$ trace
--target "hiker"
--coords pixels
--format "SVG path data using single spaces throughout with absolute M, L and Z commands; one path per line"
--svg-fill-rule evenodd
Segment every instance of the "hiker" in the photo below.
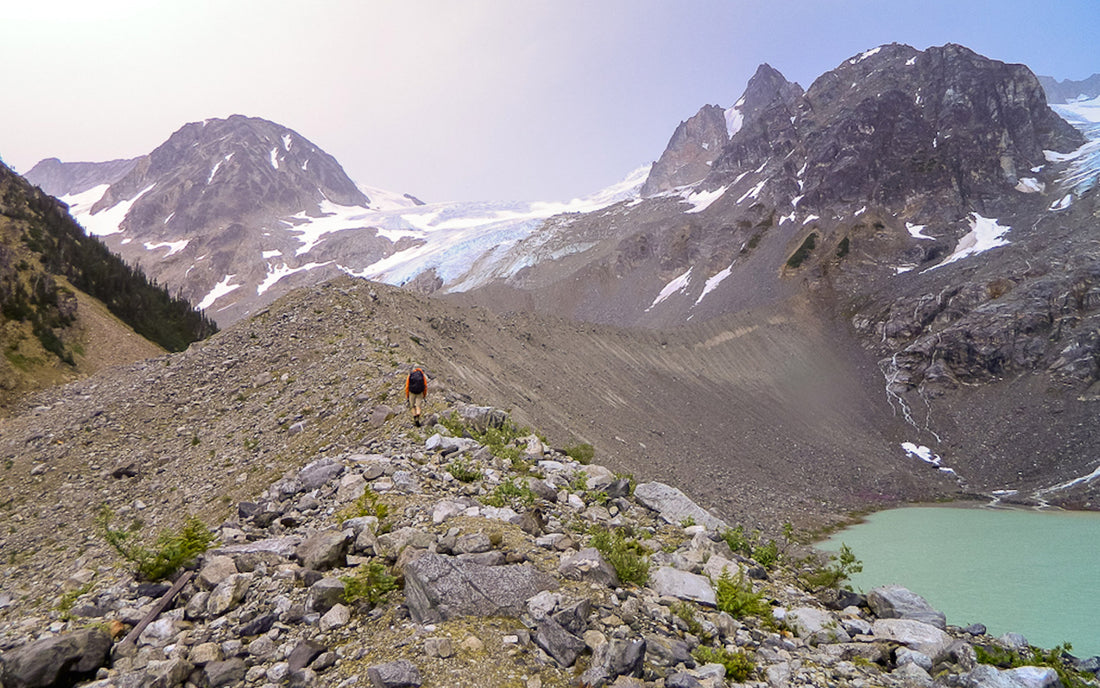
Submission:
M 426 397 L 428 379 L 422 368 L 415 368 L 407 375 L 405 387 L 406 403 L 413 411 L 414 424 L 418 427 L 420 426 L 420 418 L 422 411 L 422 405 Z

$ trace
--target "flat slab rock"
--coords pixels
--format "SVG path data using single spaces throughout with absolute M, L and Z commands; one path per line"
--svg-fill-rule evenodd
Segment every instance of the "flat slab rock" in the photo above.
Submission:
M 558 585 L 554 579 L 528 564 L 500 566 L 486 566 L 452 557 L 435 554 L 427 554 L 407 563 L 404 569 L 406 599 L 412 619 L 417 623 L 434 623 L 462 616 L 510 616 L 517 617 L 525 611 L 527 599 L 545 590 L 557 589 Z
M 658 512 L 666 522 L 678 525 L 691 518 L 696 524 L 704 525 L 708 530 L 722 530 L 728 527 L 724 521 L 710 514 L 677 488 L 658 482 L 650 482 L 637 485 L 634 494 L 635 498 L 646 507 Z

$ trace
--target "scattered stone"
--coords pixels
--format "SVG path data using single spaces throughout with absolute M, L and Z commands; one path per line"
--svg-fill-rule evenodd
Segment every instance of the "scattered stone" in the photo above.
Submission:
M 346 565 L 346 556 L 352 540 L 349 531 L 324 531 L 311 536 L 304 540 L 296 549 L 296 555 L 304 568 L 319 571 L 324 571 Z
M 324 652 L 326 648 L 322 645 L 311 640 L 306 640 L 299 643 L 291 652 L 287 659 L 288 663 L 288 667 L 291 672 L 308 667 L 318 656 Z
M 223 661 L 210 662 L 203 669 L 205 679 L 210 688 L 220 688 L 224 686 L 237 686 L 244 680 L 247 667 L 243 659 L 234 657 Z
M 712 607 L 716 607 L 716 596 L 709 579 L 698 575 L 665 566 L 659 568 L 650 574 L 649 586 L 655 590 L 659 595 L 669 595 L 680 599 L 694 601 Z
M 534 639 L 535 643 L 563 667 L 572 667 L 585 647 L 584 641 L 568 631 L 553 619 L 546 618 L 538 622 L 537 631 Z
M 568 553 L 563 556 L 558 570 L 565 578 L 594 583 L 613 588 L 620 586 L 620 581 L 614 569 L 598 550 L 594 548 L 587 548 L 574 553 Z

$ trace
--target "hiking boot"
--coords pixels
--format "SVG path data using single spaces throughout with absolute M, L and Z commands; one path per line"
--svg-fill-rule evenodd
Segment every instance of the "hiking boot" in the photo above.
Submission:
M 414 424 L 416 427 L 420 427 L 421 423 L 420 416 L 414 416 Z

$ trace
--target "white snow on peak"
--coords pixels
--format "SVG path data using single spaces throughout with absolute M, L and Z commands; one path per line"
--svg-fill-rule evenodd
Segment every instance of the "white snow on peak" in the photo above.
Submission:
M 70 213 L 84 228 L 89 235 L 100 236 L 105 236 L 122 232 L 120 226 L 132 206 L 144 195 L 154 188 L 155 183 L 143 189 L 131 199 L 119 202 L 109 208 L 102 209 L 95 213 L 91 214 L 91 207 L 100 200 L 107 189 L 109 185 L 101 185 L 80 194 L 60 198 L 70 206 Z
M 357 184 L 357 188 L 367 196 L 370 202 L 369 209 L 376 211 L 384 211 L 416 207 L 417 203 L 404 194 L 362 184 Z
M 948 467 L 942 466 L 942 458 L 934 453 L 929 447 L 921 445 L 919 446 L 911 442 L 905 442 L 900 445 L 908 456 L 915 457 L 935 467 L 940 471 L 946 473 L 955 474 L 954 470 Z
M 740 131 L 744 122 L 744 117 L 739 107 L 743 102 L 742 98 L 738 104 L 724 111 L 727 133 L 730 138 Z
M 267 250 L 262 252 L 262 257 L 266 260 L 282 256 L 282 252 L 279 250 Z
M 341 206 L 325 198 L 319 205 L 321 217 L 313 217 L 303 211 L 291 217 L 290 226 L 287 230 L 299 234 L 298 240 L 303 244 L 296 250 L 296 255 L 301 255 L 311 250 L 326 234 L 343 230 L 364 228 L 368 226 L 367 219 L 371 212 L 360 206 Z
M 1100 123 L 1100 97 L 1085 100 L 1079 99 L 1071 103 L 1051 105 L 1054 110 L 1065 119 L 1071 123 L 1078 122 Z
M 146 242 L 143 244 L 145 249 L 150 251 L 162 248 L 169 248 L 168 252 L 162 258 L 167 258 L 183 250 L 188 244 L 190 240 L 189 239 L 185 239 L 174 242 L 164 242 L 158 243 Z
M 279 169 L 279 163 L 277 157 L 278 149 L 277 147 L 273 147 L 270 152 L 270 162 L 272 167 L 277 170 Z
M 906 228 L 911 236 L 918 239 L 935 240 L 935 237 L 928 236 L 923 233 L 924 229 L 926 229 L 926 225 L 917 225 L 907 222 L 906 223 Z
M 805 218 L 803 222 L 803 226 L 812 222 L 820 219 L 820 215 L 812 214 Z
M 917 60 L 917 56 L 913 56 L 905 62 L 906 66 L 914 66 Z
M 1019 179 L 1017 184 L 1014 189 L 1023 193 L 1041 193 L 1045 191 L 1045 184 L 1032 177 L 1025 177 Z
M 1003 237 L 1012 227 L 999 225 L 996 219 L 985 218 L 975 213 L 971 213 L 971 231 L 959 240 L 954 252 L 940 263 L 926 270 L 925 272 L 989 250 L 1010 243 Z
M 849 60 L 849 63 L 854 65 L 860 62 L 877 54 L 881 51 L 881 46 L 869 50 L 856 57 Z
M 792 211 L 789 215 L 782 216 L 780 219 L 779 224 L 782 224 L 788 221 L 794 221 L 796 218 L 796 212 Z
M 231 274 L 225 276 L 196 306 L 198 310 L 204 310 L 212 306 L 220 297 L 225 295 L 242 286 L 241 284 L 230 284 L 237 275 Z
M 211 182 L 222 164 L 222 161 L 218 161 L 214 166 L 208 175 L 207 184 L 211 183 Z
M 284 150 L 289 151 L 291 146 L 292 138 L 291 133 L 287 133 L 282 136 Z
M 692 205 L 692 208 L 685 210 L 685 214 L 701 212 L 707 208 L 723 195 L 728 190 L 726 185 L 712 191 L 689 192 L 683 200 Z
M 697 305 L 723 281 L 732 273 L 733 263 L 731 265 L 715 274 L 715 275 L 707 279 L 701 294 L 696 300 L 694 305 Z
M 646 313 L 675 293 L 685 290 L 690 285 L 690 279 L 693 268 L 689 267 L 687 271 L 673 279 L 663 288 L 651 304 L 646 310 Z

